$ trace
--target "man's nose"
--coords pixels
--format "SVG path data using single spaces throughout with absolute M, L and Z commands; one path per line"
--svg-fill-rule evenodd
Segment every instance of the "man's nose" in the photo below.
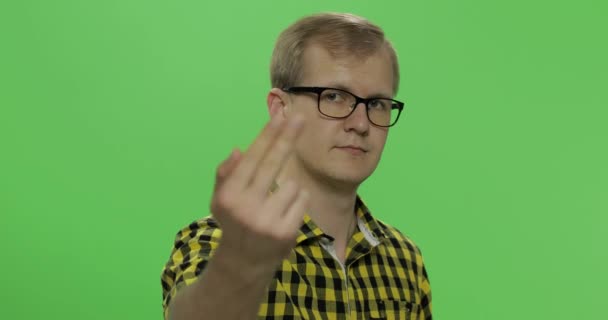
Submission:
M 367 109 L 366 105 L 362 102 L 361 102 L 354 106 L 355 110 L 345 119 L 345 130 L 348 131 L 353 130 L 360 134 L 366 135 L 368 133 L 370 125 L 369 120 L 367 116 Z

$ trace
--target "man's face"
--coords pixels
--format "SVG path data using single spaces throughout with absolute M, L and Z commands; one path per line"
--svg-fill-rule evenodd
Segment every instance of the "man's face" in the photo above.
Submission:
M 320 114 L 317 107 L 317 95 L 313 93 L 307 94 L 290 94 L 288 111 L 302 114 L 306 120 L 304 131 L 299 139 L 294 153 L 295 159 L 308 173 L 329 183 L 341 185 L 357 186 L 369 176 L 377 166 L 387 138 L 388 128 L 375 126 L 367 118 L 365 105 L 359 104 L 351 115 L 344 119 L 333 119 Z M 302 82 L 294 85 L 305 86 L 329 87 L 346 90 L 360 97 L 392 97 L 393 74 L 390 56 L 385 50 L 381 50 L 366 58 L 347 57 L 343 58 L 334 58 L 323 47 L 312 45 L 304 53 L 304 72 Z

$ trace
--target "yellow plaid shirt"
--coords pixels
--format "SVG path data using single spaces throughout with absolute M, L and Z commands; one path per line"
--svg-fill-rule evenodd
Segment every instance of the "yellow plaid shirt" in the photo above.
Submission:
M 297 239 L 297 244 L 278 270 L 268 289 L 265 301 L 261 305 L 257 316 L 261 319 L 431 319 L 431 289 L 420 251 L 412 241 L 396 229 L 374 218 L 361 200 L 357 198 L 358 227 L 348 244 L 344 266 L 337 259 L 332 244 L 333 239 L 327 235 L 306 214 Z M 163 270 L 161 277 L 164 313 L 167 320 L 169 303 L 179 289 L 194 282 L 201 273 L 217 247 L 221 236 L 221 231 L 216 221 L 211 216 L 197 221 L 178 232 L 170 258 Z

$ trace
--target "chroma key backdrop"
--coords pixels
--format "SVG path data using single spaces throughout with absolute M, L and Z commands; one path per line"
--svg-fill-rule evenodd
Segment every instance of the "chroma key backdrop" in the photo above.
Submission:
M 0 5 L 0 319 L 162 320 L 160 275 L 178 229 L 207 215 L 216 166 L 236 146 L 245 149 L 268 119 L 265 98 L 269 88 L 269 61 L 275 39 L 284 28 L 301 16 L 322 11 L 353 12 L 381 25 L 399 53 L 402 78 L 397 98 L 406 103 L 405 112 L 390 133 L 381 164 L 372 177 L 361 186 L 360 193 L 376 217 L 399 228 L 420 246 L 427 265 L 433 291 L 435 319 L 606 319 L 608 240 L 608 86 L 607 3 L 600 1 L 478 1 L 176 1 L 137 0 L 103 1 L 3 1 Z

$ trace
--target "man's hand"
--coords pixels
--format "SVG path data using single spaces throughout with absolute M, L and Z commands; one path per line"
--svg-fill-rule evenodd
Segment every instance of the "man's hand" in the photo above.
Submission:
M 303 125 L 303 118 L 283 119 L 277 114 L 266 126 L 244 155 L 236 149 L 217 169 L 216 182 L 211 204 L 211 211 L 223 230 L 218 251 L 230 256 L 230 260 L 245 264 L 249 270 L 257 269 L 274 271 L 278 263 L 288 254 L 295 244 L 295 238 L 302 223 L 302 218 L 307 207 L 308 193 L 300 188 L 292 181 L 283 184 L 279 190 L 269 196 L 269 190 L 280 170 L 290 154 Z

